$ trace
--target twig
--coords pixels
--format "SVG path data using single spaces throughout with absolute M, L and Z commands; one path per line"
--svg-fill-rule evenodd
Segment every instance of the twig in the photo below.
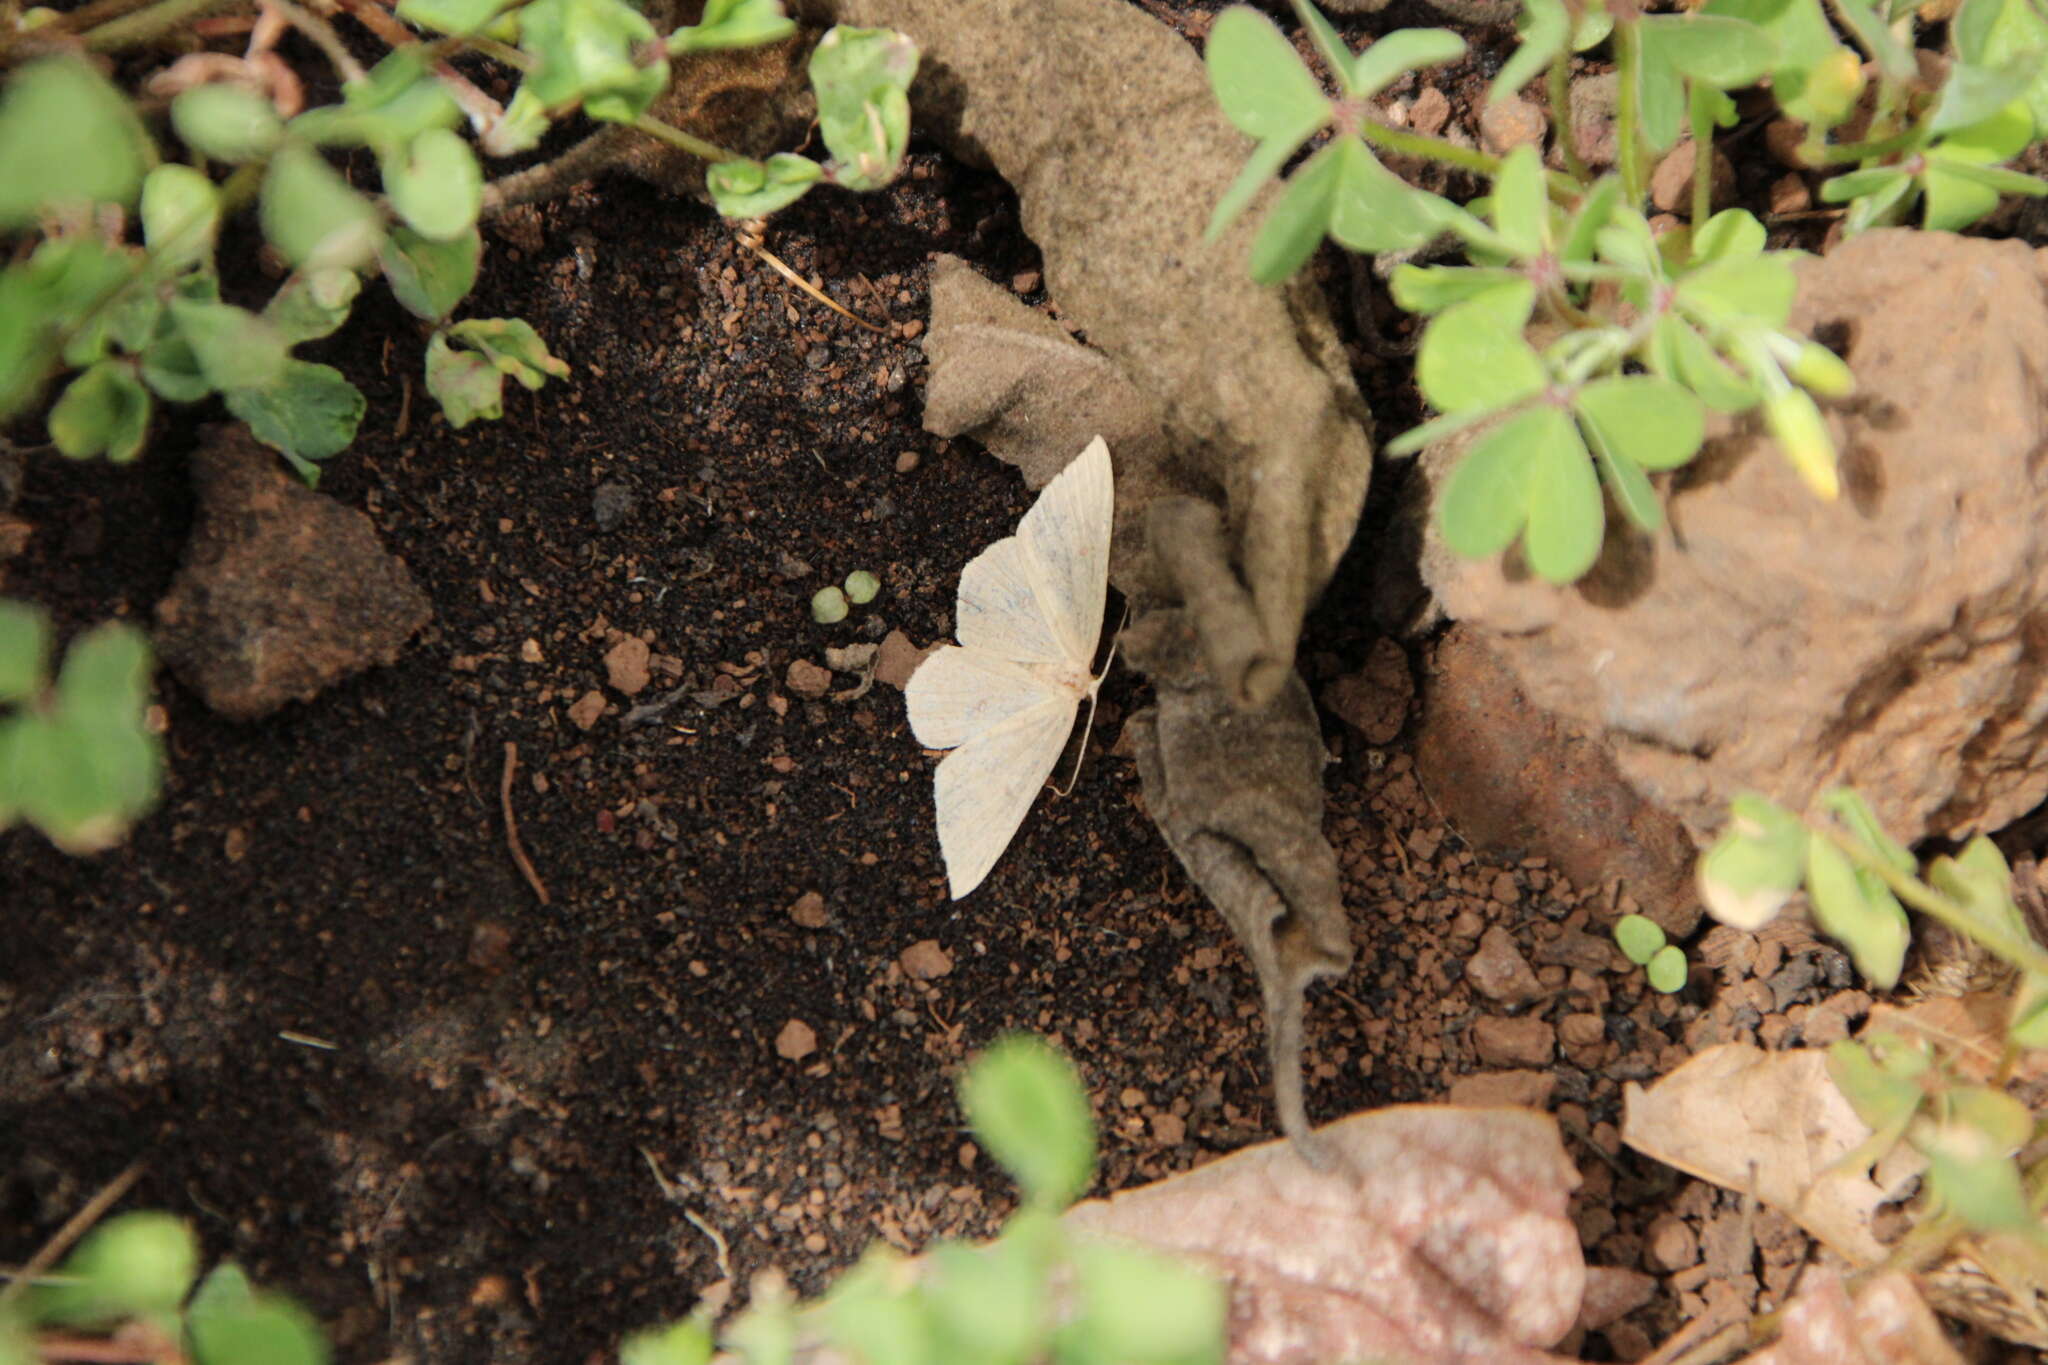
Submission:
M 753 234 L 743 232 L 738 239 L 782 276 L 814 299 L 858 325 L 878 335 L 888 335 L 888 329 L 870 322 L 854 314 L 805 280 L 790 267 L 763 246 Z
M 214 10 L 225 8 L 234 0 L 161 0 L 145 8 L 98 25 L 83 34 L 82 39 L 88 50 L 98 53 L 110 53 L 145 45 L 176 32 L 179 26 L 204 16 Z
M 138 1160 L 121 1172 L 71 1217 L 58 1231 L 21 1269 L 18 1275 L 0 1290 L 0 1307 L 22 1294 L 29 1282 L 49 1271 L 71 1246 L 129 1191 L 146 1169 L 146 1163 Z
M 44 1362 L 75 1362 L 81 1365 L 183 1365 L 187 1358 L 174 1344 L 152 1333 L 152 1339 L 136 1340 L 42 1336 L 35 1341 L 35 1357 Z
M 331 24 L 324 19 L 307 11 L 291 0 L 260 0 L 264 8 L 280 16 L 303 34 L 318 47 L 346 84 L 354 84 L 366 78 L 366 71 L 345 46 Z
M 515 863 L 535 892 L 542 906 L 550 903 L 549 893 L 522 846 L 518 831 L 512 799 L 513 782 L 517 767 L 517 743 L 508 740 L 504 747 L 505 756 L 501 780 L 501 806 L 505 825 L 507 845 Z

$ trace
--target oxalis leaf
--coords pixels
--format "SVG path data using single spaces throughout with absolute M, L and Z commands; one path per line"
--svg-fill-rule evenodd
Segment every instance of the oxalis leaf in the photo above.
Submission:
M 481 204 L 482 172 L 474 154 L 463 138 L 446 129 L 430 128 L 416 136 L 402 154 L 385 158 L 382 163 L 383 183 L 392 206 L 403 220 L 422 237 L 439 242 L 453 241 L 474 228 Z
M 479 418 L 496 419 L 502 416 L 502 387 L 504 376 L 486 357 L 472 350 L 459 350 L 451 346 L 444 331 L 437 331 L 429 341 L 425 362 L 426 387 L 439 403 L 450 425 L 460 430 Z
M 879 189 L 895 177 L 906 149 L 909 130 L 908 88 L 918 69 L 919 49 L 907 36 L 887 29 L 861 29 L 840 25 L 829 31 L 812 52 L 808 70 L 817 97 L 819 130 L 833 159 L 827 170 L 836 183 L 856 191 Z
M 292 458 L 302 474 L 307 473 L 307 462 L 316 462 L 344 450 L 352 441 L 366 407 L 364 396 L 334 367 L 295 359 L 288 360 L 279 379 L 266 387 L 230 389 L 222 395 L 229 410 L 246 423 L 255 437 Z
M 403 226 L 392 233 L 378 255 L 386 280 L 396 298 L 408 311 L 430 321 L 439 321 L 449 315 L 475 285 L 482 253 L 482 238 L 474 227 L 450 241 L 432 241 Z
M 1815 830 L 1809 836 L 1806 883 L 1818 925 L 1846 946 L 1859 971 L 1878 989 L 1889 989 L 1898 979 L 1911 933 L 1903 909 L 1890 891 L 1874 875 L 1856 867 L 1826 833 Z
M 732 219 L 760 218 L 798 200 L 824 177 L 824 168 L 808 158 L 790 153 L 776 153 L 765 161 L 739 160 L 713 164 L 706 172 L 706 183 L 720 216 Z
M 1696 880 L 1705 905 L 1718 921 L 1752 932 L 1768 922 L 1802 885 L 1808 832 L 1796 815 L 1755 794 L 1742 794 L 1730 801 L 1730 824 L 1697 863 Z
M 0 232 L 31 225 L 48 207 L 132 202 L 156 153 L 130 103 L 123 93 L 84 61 L 69 56 L 37 60 L 18 69 L 0 90 Z
M 975 1060 L 960 1083 L 961 1102 L 978 1139 L 1017 1180 L 1029 1200 L 1043 1207 L 1062 1207 L 1080 1194 L 1094 1176 L 1095 1130 L 1086 1095 L 1071 1063 L 1036 1038 L 1015 1034 L 996 1043 Z
M 520 11 L 521 48 L 538 60 L 521 87 L 545 110 L 563 110 L 580 103 L 588 117 L 604 121 L 630 122 L 646 111 L 668 82 L 669 68 L 665 57 L 643 65 L 638 55 L 656 44 L 657 35 L 648 20 L 623 0 L 535 0 Z
M 742 48 L 777 41 L 795 32 L 797 25 L 784 12 L 779 0 L 707 0 L 700 23 L 678 28 L 668 38 L 667 47 L 672 56 L 691 51 Z

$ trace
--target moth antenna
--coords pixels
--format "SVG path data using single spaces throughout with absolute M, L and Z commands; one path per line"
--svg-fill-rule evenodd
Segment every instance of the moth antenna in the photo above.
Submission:
M 1081 765 L 1084 758 L 1099 696 L 1099 688 L 1113 664 L 1123 631 L 1128 623 L 1130 612 L 1128 602 L 1124 607 L 1123 617 L 1112 640 L 1111 648 L 1102 671 L 1095 676 L 1089 692 L 1089 710 L 1087 720 L 1084 725 L 1082 743 L 1077 752 L 1068 783 L 1063 787 L 1055 787 L 1055 796 L 1062 798 L 1068 795 L 1077 783 Z

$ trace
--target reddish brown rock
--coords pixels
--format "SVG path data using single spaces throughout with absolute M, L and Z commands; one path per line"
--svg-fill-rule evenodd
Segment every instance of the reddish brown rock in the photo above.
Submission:
M 650 668 L 651 650 L 647 643 L 634 635 L 620 634 L 611 645 L 604 658 L 609 683 L 616 690 L 628 696 L 636 695 L 648 685 L 651 675 Z
M 259 719 L 293 700 L 309 700 L 327 687 L 374 665 L 394 663 L 405 642 L 431 618 L 429 603 L 401 560 L 382 549 L 368 517 L 308 488 L 281 470 L 276 453 L 257 444 L 241 426 L 212 428 L 190 458 L 200 508 L 180 572 L 156 610 L 155 646 L 177 676 L 218 713 L 239 720 Z
M 938 646 L 918 648 L 902 630 L 892 630 L 881 642 L 875 658 L 874 680 L 900 689 L 906 686 L 911 676 L 929 653 Z
M 1472 1026 L 1471 1035 L 1475 1051 L 1481 1063 L 1494 1067 L 1544 1067 L 1551 1063 L 1555 1050 L 1555 1031 L 1549 1023 L 1533 1016 L 1507 1017 L 1487 1015 L 1480 1018 Z
M 1656 208 L 1664 212 L 1686 217 L 1691 215 L 1694 175 L 1696 163 L 1695 144 L 1688 140 L 1681 142 L 1662 158 L 1652 174 L 1651 199 Z M 1727 157 L 1716 149 L 1713 156 L 1709 201 L 1716 210 L 1731 201 L 1735 186 L 1734 170 Z
M 913 944 L 900 954 L 899 963 L 906 974 L 917 980 L 932 980 L 948 975 L 953 969 L 952 957 L 934 940 L 926 939 Z
M 1466 961 L 1465 974 L 1476 991 L 1492 1000 L 1509 1004 L 1521 1004 L 1537 998 L 1545 993 L 1533 970 L 1507 930 L 1497 925 L 1487 929 L 1480 940 L 1477 952 Z
M 804 893 L 788 907 L 788 914 L 794 923 L 808 929 L 821 929 L 829 922 L 830 915 L 824 898 L 821 893 L 814 890 Z
M 1375 641 L 1363 666 L 1357 672 L 1337 677 L 1323 688 L 1320 697 L 1324 709 L 1356 730 L 1371 745 L 1385 745 L 1397 738 L 1405 725 L 1415 689 L 1406 653 L 1395 640 L 1383 637 Z
M 1641 1272 L 1613 1266 L 1588 1266 L 1577 1325 L 1586 1331 L 1597 1331 L 1649 1303 L 1656 1293 L 1657 1283 L 1654 1277 Z
M 1504 155 L 1520 146 L 1533 145 L 1540 147 L 1547 131 L 1547 118 L 1540 108 L 1516 96 L 1495 103 L 1489 103 L 1483 108 L 1480 121 L 1481 141 L 1486 150 L 1496 155 Z
M 1433 799 L 1465 838 L 1479 848 L 1509 856 L 1546 855 L 1578 886 L 1592 888 L 1619 877 L 1649 915 L 1676 938 L 1690 933 L 1700 915 L 1690 875 L 1693 846 L 1679 822 L 1644 802 L 1622 777 L 1606 748 L 1586 732 L 1531 704 L 1489 644 L 1462 623 L 1450 631 L 1436 649 L 1415 757 L 1418 774 Z
M 1545 1108 L 1556 1086 L 1557 1077 L 1554 1072 L 1546 1070 L 1510 1070 L 1472 1073 L 1453 1082 L 1446 1095 L 1447 1102 L 1456 1105 L 1479 1107 L 1510 1105 L 1539 1109 Z
M 805 659 L 796 659 L 789 664 L 785 676 L 785 685 L 792 694 L 811 699 L 821 698 L 832 687 L 833 677 L 831 670 Z
M 1643 1255 L 1653 1268 L 1667 1272 L 1682 1270 L 1697 1263 L 1699 1259 L 1699 1246 L 1697 1236 L 1689 1222 L 1683 1218 L 1667 1213 L 1658 1217 L 1649 1227 Z
M 1681 817 L 1702 840 L 1720 829 L 1733 794 L 1756 789 L 1798 809 L 1840 781 L 1853 780 L 1890 834 L 1908 845 L 1931 835 L 1956 840 L 2004 826 L 2048 798 L 2048 682 L 2036 625 L 2048 607 L 2048 496 L 2036 455 L 2048 442 L 2037 359 L 2048 352 L 2048 295 L 2037 255 L 2021 243 L 1881 228 L 1795 265 L 1801 282 L 1791 325 L 1833 339 L 1858 378 L 1859 398 L 1826 414 L 1842 456 L 1840 497 L 1818 499 L 1757 424 L 1746 421 L 1708 444 L 1691 475 L 1672 485 L 1666 527 L 1654 536 L 1615 537 L 1587 580 L 1563 591 L 1503 570 L 1501 563 L 1425 555 L 1425 572 L 1447 611 L 1484 639 L 1504 678 L 1492 686 L 1493 710 L 1468 704 L 1463 719 L 1478 741 L 1429 725 L 1438 800 L 1476 806 L 1479 757 L 1521 743 L 1508 732 L 1542 727 L 1530 713 L 1555 712 L 1554 733 L 1608 735 L 1615 765 L 1641 794 Z M 1956 318 L 1970 319 L 1965 342 L 1929 348 L 1927 337 L 1951 335 Z M 1454 717 L 1457 693 L 1439 687 L 1431 709 Z M 1514 754 L 1493 753 L 1502 775 L 1521 767 Z
M 785 1023 L 775 1040 L 774 1047 L 777 1054 L 787 1060 L 799 1061 L 816 1051 L 817 1041 L 815 1030 L 803 1021 L 793 1018 Z

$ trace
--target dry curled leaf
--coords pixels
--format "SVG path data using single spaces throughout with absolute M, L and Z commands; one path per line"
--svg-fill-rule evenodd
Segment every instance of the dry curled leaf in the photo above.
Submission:
M 1727 1044 L 1704 1051 L 1647 1089 L 1631 1082 L 1626 1088 L 1623 1141 L 1652 1158 L 1730 1189 L 1755 1194 L 1857 1265 L 1870 1264 L 1885 1254 L 1871 1227 L 1872 1214 L 1888 1197 L 1865 1170 L 1835 1170 L 1832 1165 L 1872 1135 L 1828 1076 L 1825 1051 L 1807 1050 L 1770 1053 L 1746 1044 Z
M 1906 1275 L 1894 1272 L 1880 1276 L 1862 1285 L 1852 1297 L 1837 1274 L 1815 1270 L 1785 1311 L 1780 1336 L 1773 1344 L 1744 1358 L 1742 1365 L 1962 1365 L 1963 1357 L 1948 1343 L 1935 1316 Z
M 1070 1225 L 1186 1255 L 1228 1281 L 1232 1294 L 1230 1360 L 1233 1365 L 1327 1365 L 1331 1362 L 1378 1361 L 1390 1365 L 1550 1365 L 1563 1359 L 1547 1352 L 1574 1324 L 1585 1282 L 1585 1266 L 1565 1202 L 1579 1180 L 1550 1117 L 1526 1110 L 1404 1106 L 1360 1114 L 1319 1130 L 1317 1137 L 1337 1158 L 1330 1174 L 1310 1169 L 1288 1143 L 1267 1143 L 1151 1186 L 1080 1205 L 1067 1215 Z

